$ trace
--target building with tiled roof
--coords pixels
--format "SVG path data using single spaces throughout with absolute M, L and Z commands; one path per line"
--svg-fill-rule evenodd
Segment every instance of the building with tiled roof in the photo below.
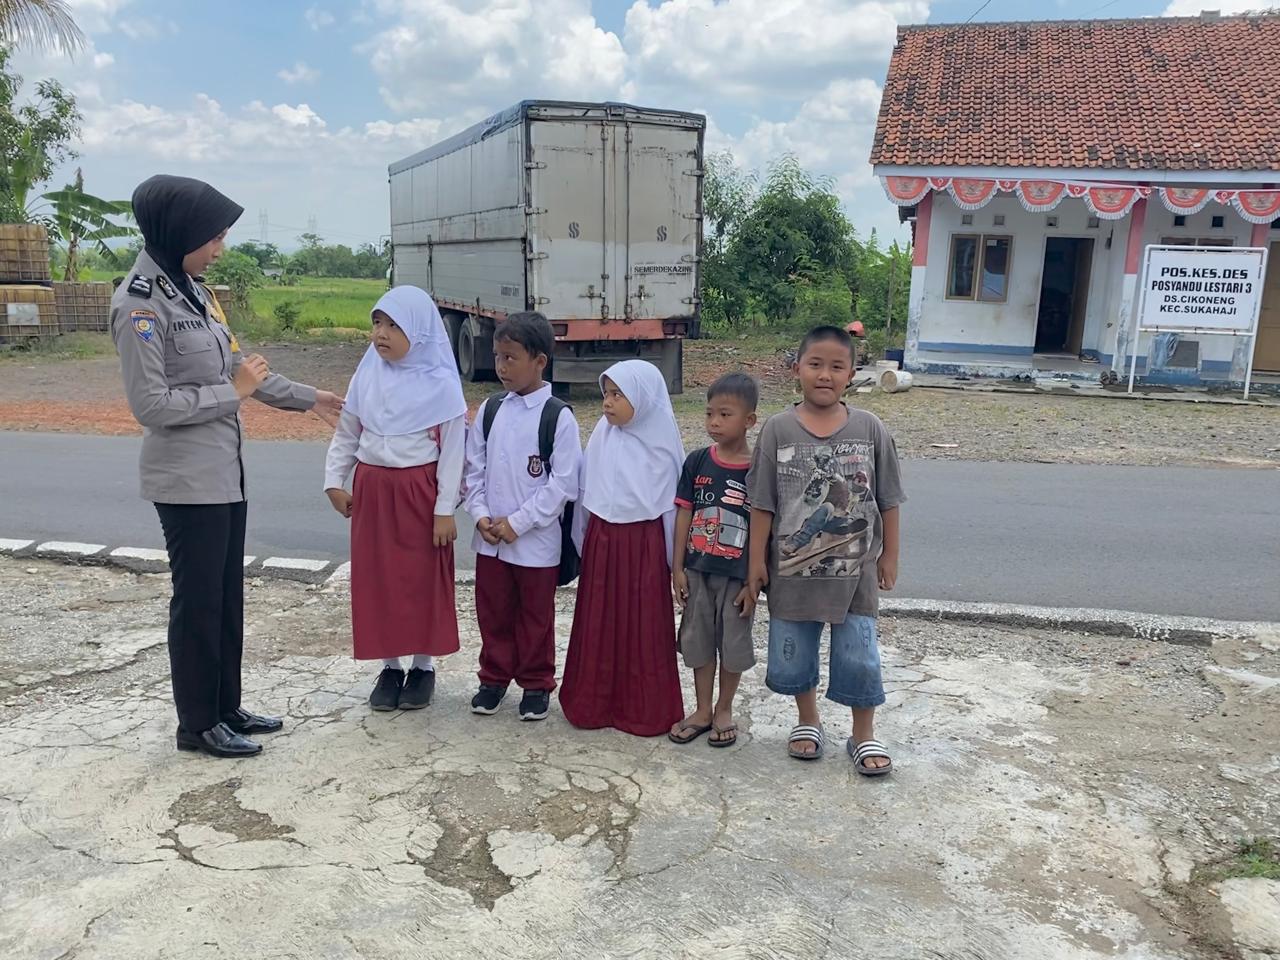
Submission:
M 1001 373 L 1056 371 L 1095 377 L 1102 369 L 1126 372 L 1136 344 L 1138 368 L 1150 381 L 1181 382 L 1246 378 L 1251 354 L 1258 369 L 1280 370 L 1280 245 L 1280 159 L 1280 14 L 1220 17 L 1209 12 L 1199 17 L 910 26 L 900 29 L 888 72 L 871 155 L 874 171 L 913 228 L 915 245 L 907 351 L 908 368 Z M 1149 257 L 1152 263 L 1256 264 L 1261 306 L 1242 296 L 1230 310 L 1259 313 L 1257 338 L 1206 335 L 1205 331 L 1241 327 L 1240 318 L 1154 321 L 1162 332 L 1137 334 L 1150 328 L 1151 289 L 1139 278 Z M 1274 250 L 1269 270 L 1261 255 L 1240 248 Z

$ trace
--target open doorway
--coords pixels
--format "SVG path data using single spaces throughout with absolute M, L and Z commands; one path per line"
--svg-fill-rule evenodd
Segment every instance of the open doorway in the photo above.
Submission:
M 1048 237 L 1046 245 L 1035 339 L 1035 353 L 1079 355 L 1082 347 L 1094 240 L 1090 238 Z

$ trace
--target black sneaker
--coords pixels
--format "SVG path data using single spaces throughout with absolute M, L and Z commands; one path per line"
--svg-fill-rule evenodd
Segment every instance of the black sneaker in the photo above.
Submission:
M 433 695 L 435 683 L 435 671 L 413 668 L 409 672 L 400 693 L 398 707 L 403 710 L 411 710 L 424 708 L 430 703 Z
M 471 708 L 473 713 L 485 715 L 492 715 L 496 713 L 507 692 L 507 687 L 494 685 L 482 684 L 471 702 Z
M 549 711 L 550 691 L 544 690 L 526 690 L 520 703 L 519 712 L 522 721 L 537 721 L 547 718 Z
M 392 711 L 398 707 L 405 678 L 405 674 L 403 670 L 391 667 L 384 667 L 369 698 L 369 704 L 374 711 Z

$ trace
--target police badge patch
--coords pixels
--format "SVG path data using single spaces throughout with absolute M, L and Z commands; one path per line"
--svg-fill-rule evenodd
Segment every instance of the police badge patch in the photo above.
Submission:
M 156 314 L 150 311 L 142 310 L 134 310 L 130 316 L 131 323 L 137 336 L 144 342 L 150 342 L 153 337 L 155 329 Z
M 150 280 L 143 276 L 139 275 L 135 275 L 131 280 L 127 288 L 128 293 L 144 298 L 150 298 L 152 290 L 152 285 Z
M 178 292 L 166 275 L 162 273 L 156 276 L 155 280 L 156 284 L 167 299 L 173 300 L 178 296 Z
M 535 455 L 528 458 L 527 471 L 530 477 L 535 478 L 542 477 L 544 470 L 544 465 L 542 460 L 539 456 Z

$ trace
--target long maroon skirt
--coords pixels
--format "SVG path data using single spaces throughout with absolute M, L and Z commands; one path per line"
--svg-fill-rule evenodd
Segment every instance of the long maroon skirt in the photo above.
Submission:
M 674 612 L 662 519 L 616 525 L 591 516 L 586 535 L 573 624 L 559 697 L 565 717 L 578 728 L 612 727 L 641 737 L 666 733 L 684 714 L 676 651 Z
M 460 650 L 456 613 L 453 544 L 438 549 L 432 543 L 437 495 L 437 464 L 400 469 L 358 464 L 355 475 L 351 524 L 351 588 L 354 653 L 355 659 L 383 659 L 417 654 L 444 655 Z

